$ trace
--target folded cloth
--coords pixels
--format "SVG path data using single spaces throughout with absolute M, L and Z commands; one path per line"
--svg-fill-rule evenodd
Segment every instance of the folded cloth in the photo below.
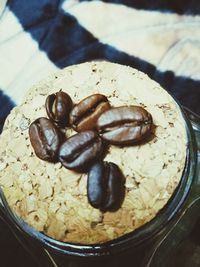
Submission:
M 3 12 L 7 1 L 7 0 L 1 0 L 0 3 L 0 17 Z
M 19 103 L 28 88 L 34 83 L 58 69 L 69 65 L 96 59 L 106 59 L 111 61 L 129 65 L 145 72 L 152 78 L 156 80 L 169 91 L 185 106 L 200 114 L 200 107 L 198 99 L 200 98 L 200 18 L 199 1 L 174 1 L 170 5 L 168 0 L 164 5 L 163 0 L 151 1 L 128 1 L 112 0 L 108 1 L 48 0 L 9 0 L 0 18 L 0 87 L 2 91 L 0 95 L 0 120 L 3 121 L 13 105 Z

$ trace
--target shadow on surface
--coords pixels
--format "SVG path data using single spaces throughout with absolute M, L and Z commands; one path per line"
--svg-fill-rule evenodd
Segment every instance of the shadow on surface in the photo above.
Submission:
M 18 241 L 13 235 L 13 233 L 9 230 L 7 225 L 0 219 L 0 247 L 1 255 L 0 262 L 0 266 L 5 267 L 23 267 L 27 266 L 32 267 L 39 267 L 31 258 L 29 254 L 22 248 Z
M 200 252 L 200 217 L 189 236 L 185 239 L 183 241 L 177 248 L 171 256 L 166 266 L 167 267 L 199 267 L 200 265 L 200 256 L 199 258 Z

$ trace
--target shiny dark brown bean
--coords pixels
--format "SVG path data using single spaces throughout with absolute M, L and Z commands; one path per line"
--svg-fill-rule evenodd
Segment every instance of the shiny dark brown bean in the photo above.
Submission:
M 63 166 L 69 169 L 75 170 L 78 171 L 83 171 L 87 170 L 94 161 L 98 159 L 102 155 L 103 151 L 103 144 L 102 140 L 95 131 L 86 131 L 74 135 L 69 138 L 64 142 L 60 148 L 59 155 L 59 159 Z
M 47 97 L 45 105 L 47 114 L 50 119 L 60 126 L 67 126 L 69 123 L 69 115 L 72 108 L 72 101 L 69 95 L 64 92 L 60 91 L 58 93 L 52 94 Z
M 121 171 L 117 165 L 113 163 L 109 162 L 99 162 L 92 166 L 88 174 L 87 189 L 87 194 L 89 203 L 95 208 L 97 208 L 103 211 L 113 211 L 118 209 L 122 203 L 124 197 L 125 191 L 124 183 L 125 181 L 124 177 Z
M 137 106 L 123 106 L 121 107 L 116 107 L 104 112 L 99 118 L 97 122 L 97 127 L 100 133 L 101 133 L 101 137 L 107 141 L 112 144 L 119 145 L 128 145 L 135 144 L 150 135 L 152 126 L 152 119 L 151 114 L 147 112 L 144 108 Z
M 107 98 L 103 95 L 99 94 L 94 94 L 84 99 L 76 105 L 75 105 L 70 114 L 70 123 L 74 129 L 78 132 L 95 129 L 97 120 L 102 113 L 110 108 L 110 105 Z
M 44 160 L 51 162 L 56 162 L 58 159 L 58 154 L 59 148 L 63 139 L 62 133 L 59 130 L 49 119 L 45 118 L 39 118 L 33 122 L 32 123 L 29 128 L 29 134 L 30 140 L 36 155 L 41 159 Z

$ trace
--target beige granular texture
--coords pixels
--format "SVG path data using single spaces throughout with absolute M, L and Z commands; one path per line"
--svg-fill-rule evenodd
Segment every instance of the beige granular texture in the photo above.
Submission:
M 93 62 L 72 66 L 64 69 L 33 87 L 29 92 L 21 105 L 13 109 L 6 121 L 4 129 L 0 139 L 0 184 L 10 205 L 14 211 L 28 223 L 38 230 L 58 240 L 89 244 L 102 242 L 113 239 L 131 231 L 151 220 L 167 202 L 177 186 L 181 178 L 186 156 L 186 145 L 187 141 L 184 121 L 177 105 L 170 95 L 146 75 L 132 68 L 106 62 Z M 30 143 L 28 132 L 28 128 L 31 122 L 37 118 L 46 115 L 44 104 L 46 96 L 61 89 L 68 93 L 75 103 L 94 93 L 101 93 L 106 95 L 113 106 L 130 105 L 138 105 L 147 109 L 152 115 L 155 128 L 154 136 L 148 143 L 122 148 L 111 146 L 105 160 L 118 164 L 126 178 L 126 194 L 122 206 L 118 211 L 102 213 L 88 204 L 86 191 L 87 175 L 78 173 L 65 169 L 60 163 L 54 164 L 43 161 L 36 157 Z M 67 128 L 66 136 L 72 135 L 73 131 Z

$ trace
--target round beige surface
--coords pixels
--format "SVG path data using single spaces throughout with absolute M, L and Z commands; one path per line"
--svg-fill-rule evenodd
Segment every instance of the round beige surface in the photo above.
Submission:
M 82 243 L 86 244 L 102 242 L 113 239 L 134 230 L 155 217 L 158 212 L 167 202 L 179 183 L 185 163 L 187 138 L 184 121 L 177 105 L 170 95 L 146 75 L 132 68 L 107 62 L 91 62 L 69 67 L 62 70 L 31 88 L 21 105 L 13 109 L 6 121 L 3 132 L 0 138 L 0 184 L 10 205 L 14 211 L 28 223 L 38 230 L 58 240 Z M 59 163 L 54 164 L 43 161 L 36 157 L 29 140 L 28 129 L 31 122 L 41 116 L 46 116 L 44 104 L 48 95 L 61 89 L 68 93 L 75 103 L 92 94 L 99 93 L 106 95 L 113 106 L 132 105 L 138 105 L 143 107 L 152 114 L 155 130 L 153 138 L 148 143 L 123 148 L 111 146 L 104 160 L 116 163 L 122 170 L 126 178 L 126 192 L 124 201 L 119 211 L 103 213 L 89 205 L 86 192 L 87 174 L 80 174 L 66 169 Z M 70 136 L 74 133 L 71 129 L 66 129 L 66 135 Z

